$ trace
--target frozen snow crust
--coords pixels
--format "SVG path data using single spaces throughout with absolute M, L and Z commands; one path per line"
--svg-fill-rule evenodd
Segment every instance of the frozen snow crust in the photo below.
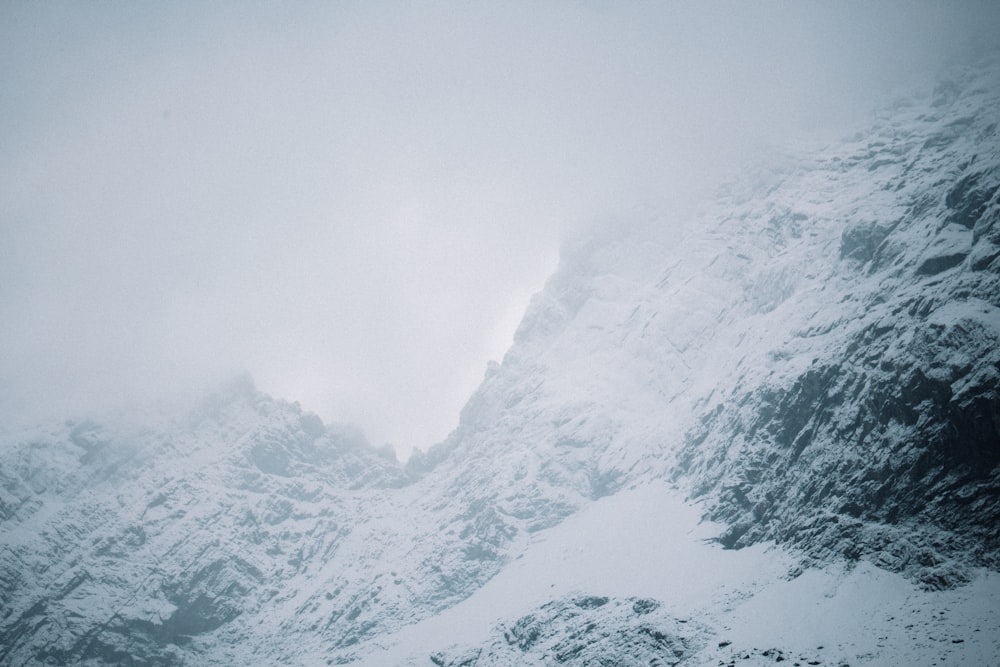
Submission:
M 1000 246 L 1000 69 L 990 64 L 962 71 L 927 94 L 898 102 L 870 129 L 822 151 L 776 159 L 682 220 L 652 215 L 569 243 L 559 269 L 532 303 L 502 364 L 492 365 L 448 440 L 402 465 L 348 428 L 330 425 L 241 381 L 182 414 L 137 414 L 73 421 L 0 436 L 0 665 L 436 664 L 440 665 L 903 664 L 996 664 L 1000 649 Z

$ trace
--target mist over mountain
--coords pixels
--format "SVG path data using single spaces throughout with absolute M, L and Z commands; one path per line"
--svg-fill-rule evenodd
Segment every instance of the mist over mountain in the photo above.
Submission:
M 249 7 L 187 1 L 132 4 L 53 0 L 0 3 L 0 249 L 0 424 L 9 428 L 142 403 L 189 401 L 233 374 L 249 371 L 262 392 L 297 399 L 325 420 L 358 424 L 376 446 L 391 442 L 403 459 L 446 438 L 489 360 L 503 357 L 526 304 L 556 267 L 561 240 L 595 227 L 616 227 L 638 207 L 662 211 L 671 225 L 691 217 L 682 211 L 770 146 L 838 139 L 866 125 L 872 109 L 938 75 L 945 64 L 999 43 L 1000 5 L 990 0 L 845 2 L 614 2 L 381 4 L 304 0 L 295 9 L 260 1 Z
M 402 463 L 351 427 L 325 422 L 299 405 L 265 395 L 244 377 L 188 408 L 57 421 L 3 435 L 0 444 L 0 665 L 112 665 L 355 664 L 382 665 L 571 665 L 992 664 L 1000 652 L 1000 64 L 985 58 L 884 109 L 873 124 L 828 147 L 775 154 L 689 212 L 651 211 L 582 233 L 563 247 L 559 267 L 529 305 L 503 362 L 491 365 L 448 438 Z

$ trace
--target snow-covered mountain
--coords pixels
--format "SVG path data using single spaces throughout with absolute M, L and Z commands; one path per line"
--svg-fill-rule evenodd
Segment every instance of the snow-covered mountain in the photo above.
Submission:
M 239 381 L 189 411 L 72 421 L 2 436 L 0 461 L 0 664 L 228 665 L 233 664 L 643 665 L 792 664 L 988 664 L 1000 660 L 1000 159 L 1000 66 L 987 64 L 962 70 L 924 95 L 901 100 L 868 129 L 837 145 L 781 158 L 725 188 L 696 213 L 640 215 L 567 244 L 558 271 L 535 297 L 502 364 L 492 365 L 448 440 L 402 465 L 349 428 L 332 425 Z

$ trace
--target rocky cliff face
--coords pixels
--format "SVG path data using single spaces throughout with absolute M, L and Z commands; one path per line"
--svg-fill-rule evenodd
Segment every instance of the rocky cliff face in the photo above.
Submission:
M 962 585 L 981 567 L 998 569 L 1000 477 L 1000 69 L 989 65 L 966 70 L 926 95 L 898 102 L 870 129 L 833 148 L 782 159 L 726 189 L 697 214 L 649 216 L 569 243 L 559 269 L 533 302 L 503 363 L 491 367 L 448 440 L 403 466 L 353 433 L 239 384 L 181 416 L 137 416 L 73 422 L 4 437 L 0 451 L 0 664 L 121 664 L 346 663 L 363 657 L 393 631 L 466 600 L 560 522 L 601 499 L 656 480 L 670 480 L 727 527 L 718 540 L 730 549 L 770 541 L 792 548 L 807 565 L 857 560 L 900 572 L 930 589 Z M 505 664 L 504 659 L 598 665 L 626 655 L 649 664 L 674 664 L 708 647 L 714 629 L 680 618 L 653 598 L 586 594 L 560 597 L 503 622 L 486 645 L 428 655 L 437 664 Z M 668 508 L 644 504 L 651 522 Z
M 779 323 L 761 357 L 740 361 L 754 367 L 734 374 L 723 390 L 701 400 L 697 423 L 689 430 L 675 475 L 693 477 L 695 494 L 711 496 L 712 516 L 733 525 L 722 541 L 733 547 L 767 539 L 795 544 L 822 558 L 831 552 L 853 558 L 867 556 L 888 567 L 908 571 L 930 586 L 946 586 L 963 580 L 963 562 L 997 566 L 1000 471 L 1000 147 L 995 78 L 971 76 L 939 85 L 931 97 L 902 103 L 869 132 L 784 181 L 776 194 L 797 208 L 799 219 L 774 230 L 776 242 L 762 269 L 749 262 L 740 282 L 759 286 L 777 271 L 782 278 L 767 288 L 762 321 Z M 825 235 L 821 246 L 801 233 Z

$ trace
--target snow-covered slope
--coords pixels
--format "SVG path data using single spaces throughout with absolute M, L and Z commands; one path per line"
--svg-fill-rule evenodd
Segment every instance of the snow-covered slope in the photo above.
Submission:
M 943 592 L 922 590 L 901 576 L 867 563 L 836 562 L 803 572 L 795 556 L 773 546 L 757 545 L 736 551 L 722 549 L 712 540 L 724 527 L 699 521 L 698 511 L 666 484 L 656 482 L 597 500 L 555 528 L 537 534 L 517 559 L 468 599 L 445 612 L 378 641 L 381 647 L 368 655 L 363 665 L 598 665 L 711 665 L 816 664 L 929 665 L 946 658 L 945 664 L 993 665 L 1000 643 L 995 631 L 1000 623 L 1000 574 L 982 571 L 971 584 Z
M 70 422 L 1 437 L 0 454 L 0 664 L 493 664 L 704 664 L 823 663 L 929 664 L 942 658 L 981 665 L 1000 654 L 998 597 L 1000 489 L 1000 68 L 985 65 L 962 71 L 926 95 L 900 101 L 871 128 L 834 147 L 780 158 L 727 187 L 696 213 L 661 212 L 591 233 L 567 245 L 558 271 L 535 297 L 502 364 L 492 365 L 449 439 L 401 466 L 348 428 L 329 424 L 239 382 L 189 412 Z

